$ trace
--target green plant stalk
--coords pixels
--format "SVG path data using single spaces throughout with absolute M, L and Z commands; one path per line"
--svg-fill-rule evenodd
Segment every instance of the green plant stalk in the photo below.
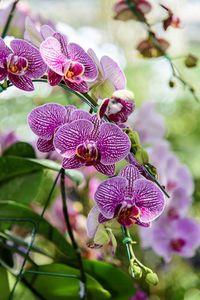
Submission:
M 10 26 L 12 19 L 13 18 L 17 3 L 19 2 L 19 0 L 15 0 L 13 4 L 9 15 L 6 23 L 2 33 L 1 36 L 2 38 L 6 38 L 4 37 L 6 36 Z
M 83 300 L 85 299 L 86 295 L 86 277 L 83 265 L 82 257 L 81 256 L 80 249 L 77 244 L 75 240 L 71 226 L 69 219 L 68 211 L 66 202 L 65 183 L 65 171 L 62 167 L 61 172 L 61 183 L 60 181 L 61 192 L 63 207 L 63 212 L 65 220 L 67 227 L 68 233 L 70 237 L 72 244 L 73 247 L 76 253 L 77 258 L 80 271 L 80 299 Z

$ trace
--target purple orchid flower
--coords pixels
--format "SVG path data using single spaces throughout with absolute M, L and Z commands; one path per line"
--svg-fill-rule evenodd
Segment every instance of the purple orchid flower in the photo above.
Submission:
M 72 113 L 77 109 L 73 106 L 67 106 L 65 107 L 61 105 L 54 103 L 50 103 L 37 107 L 32 110 L 28 116 L 28 123 L 31 129 L 39 138 L 37 142 L 37 147 L 39 151 L 44 152 L 49 152 L 55 150 L 53 143 L 53 138 L 56 131 L 59 127 L 65 123 L 68 123 L 74 120 L 77 116 L 77 112 L 81 118 L 83 114 L 88 116 L 86 112 L 81 111 L 77 110 L 77 111 L 73 118 Z
M 134 96 L 132 92 L 127 90 L 118 90 L 113 93 L 113 94 L 111 98 L 107 98 L 103 100 L 98 109 L 97 114 L 100 119 L 103 118 L 104 114 L 106 113 L 110 120 L 118 124 L 127 122 L 128 117 L 133 111 L 135 107 L 134 98 Z
M 86 82 L 90 82 L 95 80 L 97 76 L 97 68 L 90 56 L 78 45 L 74 43 L 67 44 L 66 41 L 61 34 L 54 33 L 54 36 L 48 38 L 41 44 L 40 49 L 42 57 L 49 67 L 48 78 L 50 85 L 54 86 L 60 83 L 63 78 L 67 86 L 73 90 L 81 92 L 88 92 L 88 86 Z
M 166 224 L 163 224 L 160 220 L 156 224 L 152 236 L 153 239 L 152 244 L 153 249 L 160 255 L 164 258 L 167 263 L 171 260 L 172 255 L 177 255 L 185 257 L 190 257 L 194 256 L 195 251 L 200 245 L 200 225 L 193 220 L 188 218 L 183 218 Z
M 11 83 L 20 89 L 27 91 L 33 91 L 34 87 L 31 79 L 36 79 L 41 77 L 46 71 L 47 67 L 42 58 L 39 51 L 33 46 L 27 42 L 19 39 L 12 40 L 10 44 L 12 51 L 7 47 L 2 38 L 0 38 L 0 81 L 5 79 L 7 76 Z
M 79 168 L 83 166 L 89 166 L 93 165 L 98 171 L 109 176 L 113 176 L 115 173 L 115 164 L 124 158 L 130 150 L 130 141 L 126 134 L 115 124 L 106 123 L 102 124 L 102 121 L 98 120 L 96 115 L 91 117 L 88 113 L 88 117 L 83 115 L 83 118 L 61 126 L 57 131 L 54 137 L 54 147 L 59 154 L 64 157 L 62 165 L 66 169 Z
M 98 69 L 98 76 L 95 81 L 94 81 L 90 83 L 90 87 L 92 91 L 92 95 L 97 99 L 99 98 L 103 99 L 106 98 L 111 97 L 114 91 L 118 90 L 122 90 L 126 88 L 126 78 L 123 71 L 122 70 L 116 62 L 108 56 L 103 56 L 100 61 L 97 57 L 95 53 L 92 49 L 88 49 L 88 53 L 95 63 Z
M 164 206 L 164 196 L 158 187 L 152 182 L 143 178 L 136 167 L 129 165 L 122 169 L 117 177 L 111 178 L 106 180 L 99 185 L 95 194 L 95 198 L 98 208 L 101 213 L 99 216 L 99 224 L 117 217 L 117 221 L 121 224 L 127 227 L 131 226 L 132 224 L 136 224 L 147 227 L 150 226 L 150 222 L 157 218 L 162 213 Z

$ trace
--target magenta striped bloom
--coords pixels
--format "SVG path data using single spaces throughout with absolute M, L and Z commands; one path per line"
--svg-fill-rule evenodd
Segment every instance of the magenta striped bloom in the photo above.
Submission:
M 18 88 L 27 91 L 33 91 L 34 87 L 31 79 L 37 79 L 41 77 L 46 71 L 47 67 L 42 58 L 38 49 L 33 46 L 24 40 L 16 39 L 10 42 L 11 50 L 7 47 L 2 38 L 0 38 L 0 81 L 8 77 L 9 81 Z
M 83 118 L 64 125 L 59 128 L 55 134 L 54 139 L 54 146 L 57 152 L 64 157 L 63 160 L 63 168 L 70 169 L 79 168 L 83 166 L 89 166 L 93 165 L 98 171 L 109 176 L 113 176 L 115 173 L 115 164 L 124 158 L 130 150 L 130 141 L 126 134 L 115 124 L 103 123 L 97 119 L 96 115 L 92 116 L 88 115 L 83 116 Z
M 55 103 L 46 104 L 38 107 L 32 110 L 28 116 L 28 123 L 31 129 L 39 138 L 37 142 L 37 147 L 39 151 L 44 152 L 49 152 L 55 150 L 53 143 L 53 138 L 56 131 L 59 127 L 65 123 L 71 122 L 73 118 L 71 113 L 77 109 L 73 106 L 67 106 L 65 107 L 61 105 Z M 77 112 L 74 117 L 77 118 Z
M 67 86 L 73 90 L 81 92 L 88 92 L 88 86 L 86 82 L 90 82 L 95 80 L 97 76 L 97 68 L 95 64 L 91 58 L 78 44 L 72 43 L 67 44 L 66 40 L 61 34 L 55 33 L 53 36 L 49 37 L 41 44 L 40 49 L 42 57 L 49 67 L 48 76 L 49 84 L 53 86 L 59 84 L 63 78 Z
M 150 226 L 150 222 L 157 218 L 162 213 L 165 203 L 163 194 L 157 186 L 152 182 L 144 178 L 139 172 L 137 168 L 131 165 L 128 165 L 122 169 L 117 177 L 107 179 L 99 185 L 94 197 L 100 212 L 98 219 L 100 223 L 116 218 L 119 223 L 127 227 L 131 226 L 133 224 L 137 224 L 146 227 Z

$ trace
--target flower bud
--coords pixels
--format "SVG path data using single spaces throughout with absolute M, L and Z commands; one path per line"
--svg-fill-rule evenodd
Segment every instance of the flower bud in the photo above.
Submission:
M 157 285 L 159 281 L 158 277 L 156 273 L 151 272 L 147 274 L 145 280 L 149 285 Z
M 175 82 L 172 80 L 170 80 L 169 83 L 169 87 L 172 88 L 175 86 Z
M 149 158 L 147 151 L 146 151 L 142 148 L 140 148 L 140 149 L 136 151 L 135 158 L 141 165 L 145 165 L 148 164 Z
M 151 174 L 155 177 L 157 175 L 157 171 L 156 167 L 155 167 L 149 163 L 148 163 L 146 167 Z
M 137 264 L 133 264 L 133 266 L 132 266 L 135 276 L 136 279 L 140 279 L 142 276 L 142 270 Z
M 134 102 L 134 95 L 131 91 L 124 89 L 120 90 L 116 90 L 112 95 L 112 98 L 120 98 L 122 100 L 126 101 L 130 101 Z
M 198 61 L 198 58 L 195 56 L 191 54 L 189 54 L 186 58 L 184 62 L 186 67 L 191 68 L 196 66 Z

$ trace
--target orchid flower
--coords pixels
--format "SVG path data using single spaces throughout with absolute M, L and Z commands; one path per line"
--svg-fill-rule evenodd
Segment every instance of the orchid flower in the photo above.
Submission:
M 58 85 L 61 81 L 63 79 L 68 87 L 75 91 L 82 92 L 88 92 L 88 86 L 86 82 L 90 82 L 95 80 L 97 76 L 97 69 L 95 64 L 91 58 L 78 44 L 72 43 L 67 44 L 62 34 L 55 33 L 52 37 L 48 37 L 45 41 L 43 41 L 40 47 L 41 54 L 44 60 L 47 64 L 49 66 L 48 77 L 49 84 L 53 86 Z
M 0 81 L 5 79 L 8 76 L 9 81 L 18 88 L 27 91 L 33 91 L 34 87 L 31 79 L 37 79 L 44 75 L 46 71 L 47 67 L 42 58 L 38 49 L 33 46 L 27 42 L 23 40 L 17 39 L 11 41 L 10 45 L 12 50 L 7 47 L 2 38 L 0 38 Z
M 63 168 L 70 169 L 79 168 L 83 166 L 89 166 L 93 165 L 98 171 L 109 176 L 113 176 L 115 173 L 115 164 L 126 157 L 126 156 L 130 150 L 130 141 L 127 135 L 115 124 L 107 123 L 102 124 L 102 121 L 98 120 L 96 115 L 91 117 L 88 113 L 88 118 L 83 117 L 83 118 L 64 125 L 59 128 L 55 134 L 54 139 L 54 146 L 56 150 L 63 157 Z
M 118 90 L 113 93 L 113 94 L 111 98 L 107 98 L 103 100 L 98 109 L 97 113 L 99 118 L 103 118 L 104 114 L 106 113 L 110 120 L 118 124 L 127 122 L 128 117 L 133 111 L 135 107 L 134 98 L 134 97 L 133 93 L 127 90 Z
M 120 0 L 115 4 L 113 9 L 115 13 L 114 19 L 123 21 L 132 20 L 138 20 L 138 18 L 131 10 L 128 6 L 125 0 Z M 151 9 L 151 5 L 148 1 L 144 0 L 130 0 L 130 3 L 133 4 L 136 11 L 139 15 L 142 20 L 144 19 L 145 15 L 145 14 L 149 13 Z M 141 21 L 140 19 L 139 21 Z
M 122 70 L 116 62 L 108 56 L 103 56 L 100 61 L 97 57 L 95 53 L 92 49 L 88 49 L 88 53 L 95 63 L 98 69 L 98 76 L 95 81 L 91 82 L 90 83 L 90 88 L 92 92 L 93 98 L 96 98 L 96 100 L 99 98 L 104 99 L 112 96 L 113 92 L 117 90 L 121 90 L 126 88 L 126 78 L 123 71 Z
M 163 194 L 157 186 L 152 182 L 146 179 L 141 175 L 136 167 L 129 165 L 121 170 L 117 177 L 109 178 L 100 184 L 95 194 L 95 201 L 100 212 L 98 219 L 99 223 L 101 223 L 116 218 L 119 223 L 129 228 L 133 224 L 137 224 L 146 227 L 150 226 L 150 222 L 157 218 L 162 213 L 165 203 Z

